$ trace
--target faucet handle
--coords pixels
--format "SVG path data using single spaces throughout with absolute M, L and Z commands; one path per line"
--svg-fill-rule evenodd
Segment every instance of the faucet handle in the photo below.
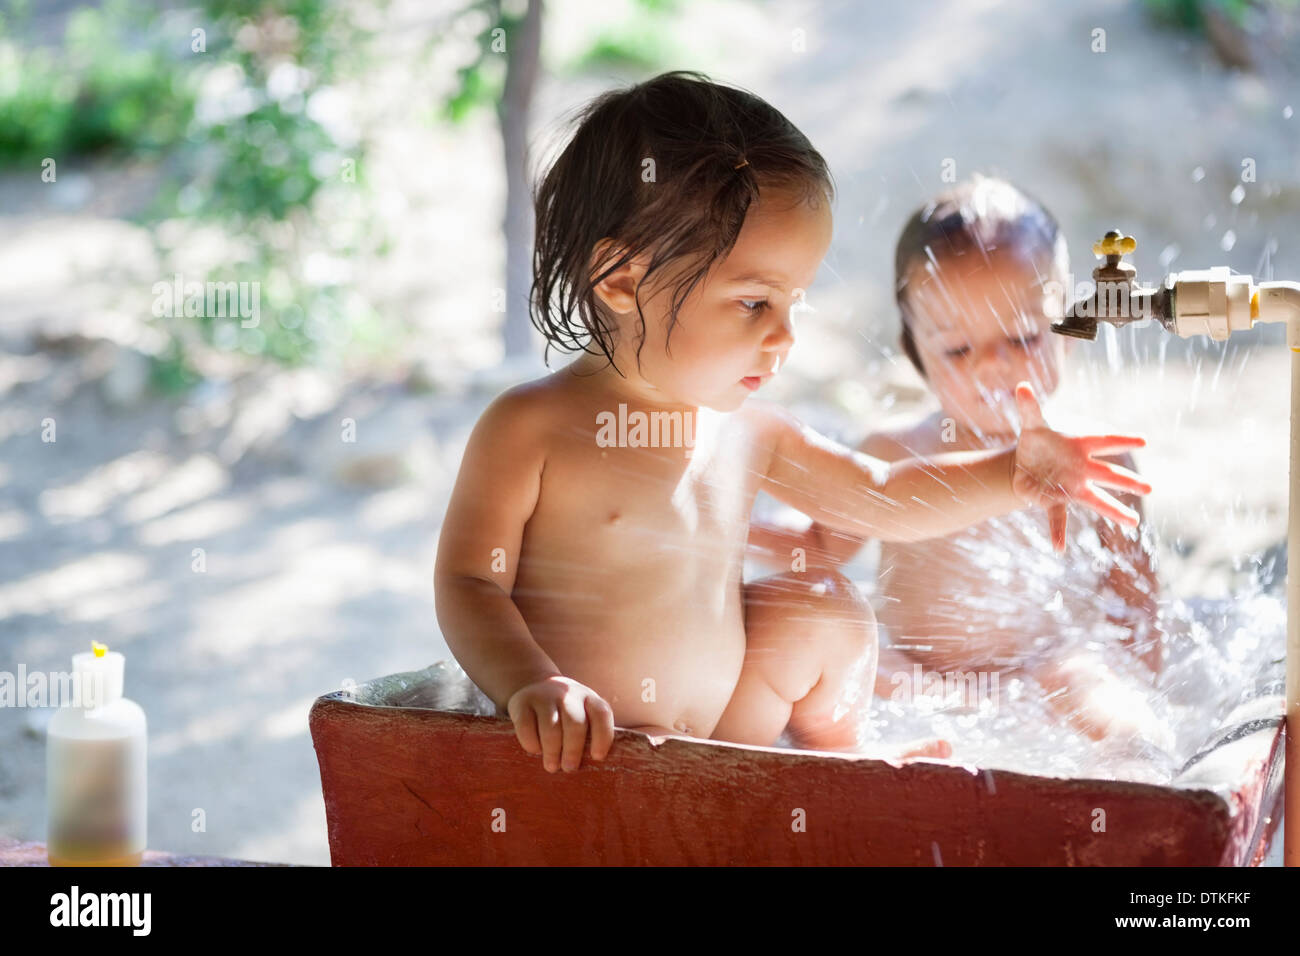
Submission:
M 1092 271 L 1095 287 L 1093 294 L 1075 302 L 1068 308 L 1062 321 L 1052 325 L 1052 331 L 1062 334 L 1092 340 L 1096 338 L 1099 321 L 1118 326 L 1153 317 L 1172 330 L 1173 302 L 1168 288 L 1145 288 L 1137 282 L 1135 266 L 1122 258 L 1136 249 L 1136 239 L 1117 230 L 1109 230 L 1104 237 L 1093 244 L 1093 254 L 1106 259 Z
M 1093 254 L 1099 256 L 1121 256 L 1132 253 L 1137 248 L 1136 239 L 1130 236 L 1125 236 L 1117 230 L 1109 230 L 1104 237 L 1093 244 Z

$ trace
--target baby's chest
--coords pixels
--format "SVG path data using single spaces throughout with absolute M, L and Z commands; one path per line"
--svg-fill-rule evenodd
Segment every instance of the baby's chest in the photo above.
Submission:
M 580 496 L 565 495 L 558 505 L 575 519 L 584 514 L 592 525 L 631 534 L 646 533 L 664 541 L 674 538 L 716 537 L 739 531 L 746 521 L 753 495 L 740 468 L 683 465 L 677 468 L 653 462 L 612 459 L 593 468 Z
M 537 530 L 565 537 L 573 547 L 649 559 L 706 555 L 715 558 L 742 546 L 756 489 L 755 471 L 743 446 L 714 443 L 692 448 L 605 447 L 580 449 L 560 461 L 547 462 L 534 521 Z

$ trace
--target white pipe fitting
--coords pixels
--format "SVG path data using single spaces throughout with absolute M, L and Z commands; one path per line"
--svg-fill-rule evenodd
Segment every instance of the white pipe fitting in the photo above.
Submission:
M 1300 282 L 1262 282 L 1257 289 L 1257 317 L 1254 321 L 1263 322 L 1293 322 L 1300 319 Z
M 1217 341 L 1226 340 L 1233 331 L 1248 330 L 1252 327 L 1252 277 L 1233 274 L 1227 266 L 1221 266 L 1205 270 L 1188 270 L 1170 276 L 1174 293 L 1174 331 L 1181 337 L 1207 335 Z

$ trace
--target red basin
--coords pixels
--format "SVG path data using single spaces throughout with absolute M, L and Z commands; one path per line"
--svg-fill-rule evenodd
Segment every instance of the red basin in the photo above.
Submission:
M 333 865 L 1239 865 L 1259 864 L 1281 804 L 1282 697 L 1258 697 L 1242 706 L 1171 785 L 1046 777 L 921 761 L 898 766 L 866 757 L 665 738 L 620 729 L 606 762 L 584 763 L 578 772 L 549 774 L 519 747 L 509 720 L 474 713 L 454 664 L 445 663 L 318 698 L 310 713 L 310 728 L 319 761 Z

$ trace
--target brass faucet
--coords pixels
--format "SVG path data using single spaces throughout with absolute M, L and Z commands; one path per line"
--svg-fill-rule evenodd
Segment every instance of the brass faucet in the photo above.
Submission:
M 1141 286 L 1136 280 L 1136 268 L 1122 257 L 1136 250 L 1136 239 L 1112 229 L 1093 245 L 1094 255 L 1104 256 L 1105 261 L 1092 271 L 1095 289 L 1092 295 L 1076 300 L 1070 305 L 1061 321 L 1052 325 L 1053 331 L 1064 335 L 1091 340 L 1096 340 L 1099 320 L 1118 326 L 1151 318 L 1157 318 L 1166 329 L 1173 331 L 1171 299 L 1166 287 L 1150 288 Z

